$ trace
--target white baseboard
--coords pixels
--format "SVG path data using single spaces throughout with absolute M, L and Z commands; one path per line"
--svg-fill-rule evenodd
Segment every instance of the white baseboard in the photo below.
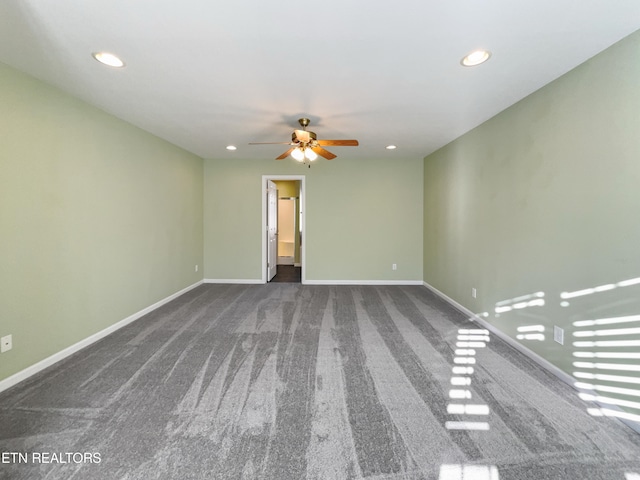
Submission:
M 300 267 L 303 265 L 300 263 L 294 263 L 294 266 L 296 267 Z
M 423 281 L 407 280 L 310 280 L 308 279 L 303 283 L 311 285 L 377 285 L 388 286 L 399 285 L 403 286 L 414 285 L 423 285 Z
M 379 285 L 383 286 L 386 285 L 390 286 L 395 285 L 407 286 L 410 285 L 423 285 L 423 282 L 419 280 L 313 280 L 305 279 L 300 283 L 307 285 Z M 261 279 L 204 279 L 203 282 L 211 284 L 264 284 Z
M 437 289 L 426 282 L 422 284 L 428 289 L 475 322 L 479 324 L 520 352 L 554 375 L 580 393 L 594 393 L 584 391 L 575 387 L 576 380 L 573 377 L 542 357 L 503 332 L 499 329 Z M 640 433 L 640 423 L 626 419 L 613 416 L 613 418 Z M 616 406 L 599 404 L 601 407 L 613 411 L 624 413 L 622 409 Z
M 4 391 L 56 363 L 99 340 L 169 302 L 204 283 L 200 281 L 165 298 L 94 334 L 52 355 L 1 381 L 0 382 L 0 392 Z
M 260 279 L 204 279 L 202 283 L 215 284 L 263 284 L 264 282 Z

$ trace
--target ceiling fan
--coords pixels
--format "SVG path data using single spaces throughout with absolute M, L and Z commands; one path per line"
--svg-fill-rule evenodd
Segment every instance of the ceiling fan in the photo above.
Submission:
M 299 162 L 304 163 L 315 160 L 319 156 L 329 160 L 336 158 L 336 155 L 323 148 L 325 146 L 359 146 L 358 140 L 318 140 L 315 133 L 305 129 L 310 123 L 309 118 L 300 118 L 298 121 L 302 128 L 301 130 L 296 129 L 292 134 L 292 138 L 291 142 L 270 142 L 250 143 L 250 145 L 271 144 L 278 144 L 291 145 L 291 148 L 275 159 L 280 161 L 290 155 Z

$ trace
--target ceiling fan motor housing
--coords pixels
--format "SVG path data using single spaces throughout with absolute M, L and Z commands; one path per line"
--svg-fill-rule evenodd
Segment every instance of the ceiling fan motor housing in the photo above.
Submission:
M 318 139 L 315 133 L 310 131 L 306 131 L 303 133 L 308 134 L 308 140 L 305 138 L 299 138 L 298 133 L 300 131 L 294 131 L 292 134 L 292 142 L 295 143 L 309 143 L 314 142 Z M 307 135 L 302 135 L 305 136 Z

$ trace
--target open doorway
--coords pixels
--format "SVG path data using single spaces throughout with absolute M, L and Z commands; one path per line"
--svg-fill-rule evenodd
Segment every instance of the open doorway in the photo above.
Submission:
M 305 223 L 304 219 L 305 211 L 305 175 L 289 175 L 275 176 L 264 175 L 262 179 L 262 229 L 263 233 L 262 250 L 262 282 L 305 283 Z

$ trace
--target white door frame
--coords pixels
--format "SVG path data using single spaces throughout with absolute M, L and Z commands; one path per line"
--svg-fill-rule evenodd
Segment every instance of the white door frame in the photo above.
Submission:
M 262 246 L 262 263 L 261 270 L 262 274 L 261 281 L 263 284 L 267 284 L 267 237 L 266 233 L 267 229 L 267 205 L 266 201 L 267 183 L 268 180 L 275 181 L 284 181 L 288 180 L 295 181 L 300 181 L 300 209 L 301 213 L 300 228 L 302 237 L 301 248 L 301 283 L 306 284 L 306 236 L 305 232 L 306 226 L 306 205 L 305 198 L 306 194 L 305 175 L 262 175 L 262 226 L 261 230 Z

